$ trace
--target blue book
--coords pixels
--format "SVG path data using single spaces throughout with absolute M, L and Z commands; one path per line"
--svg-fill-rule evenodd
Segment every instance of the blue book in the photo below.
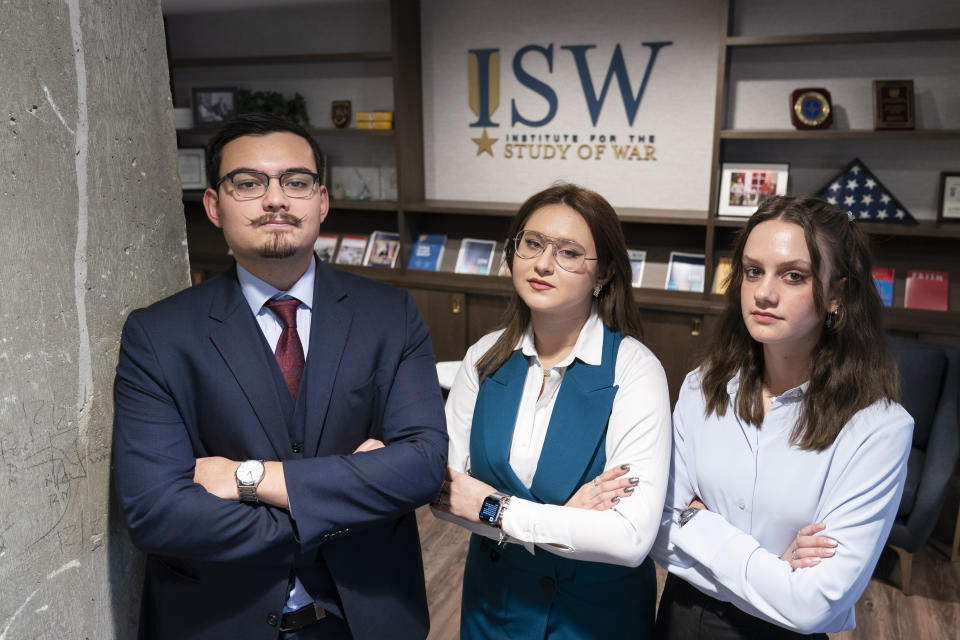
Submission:
M 419 234 L 412 249 L 408 265 L 408 269 L 415 270 L 438 271 L 443 257 L 445 245 L 447 237 L 445 234 Z

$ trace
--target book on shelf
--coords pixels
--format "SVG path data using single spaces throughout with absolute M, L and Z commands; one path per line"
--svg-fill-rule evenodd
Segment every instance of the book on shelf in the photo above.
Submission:
M 666 290 L 703 292 L 705 268 L 705 255 L 672 251 L 670 255 L 668 270 L 665 286 Z
M 415 270 L 438 271 L 443 257 L 447 236 L 444 234 L 419 234 L 411 251 L 410 259 L 408 263 L 408 269 Z
M 496 241 L 465 238 L 462 241 L 455 268 L 455 273 L 489 275 L 496 249 Z
M 339 239 L 339 235 L 333 234 L 320 233 L 314 245 L 314 251 L 322 262 L 328 263 L 332 262 L 336 253 L 336 247 Z
M 372 112 L 357 112 L 356 117 L 357 122 L 386 121 L 392 122 L 394 117 L 394 113 L 387 111 L 374 111 Z
M 949 287 L 948 272 L 943 271 L 915 269 L 906 271 L 905 300 L 904 306 L 908 308 L 947 311 L 948 307 Z
M 732 259 L 729 257 L 721 257 L 718 260 L 714 276 L 714 281 L 712 291 L 715 294 L 724 294 L 729 283 L 728 281 L 732 271 Z
M 394 232 L 374 231 L 367 246 L 363 262 L 363 266 L 370 266 L 392 268 L 394 267 L 399 253 L 399 244 L 400 246 L 399 234 Z
M 367 244 L 368 236 L 364 235 L 344 235 L 341 239 L 335 262 L 336 264 L 357 265 L 361 265 Z
M 393 129 L 393 121 L 358 121 L 357 128 L 363 130 L 389 130 Z
M 628 250 L 628 256 L 631 268 L 632 276 L 632 287 L 642 287 L 643 275 L 645 267 L 646 257 L 646 250 Z
M 872 277 L 883 305 L 889 307 L 893 307 L 894 283 L 895 272 L 894 268 L 874 266 L 872 269 Z

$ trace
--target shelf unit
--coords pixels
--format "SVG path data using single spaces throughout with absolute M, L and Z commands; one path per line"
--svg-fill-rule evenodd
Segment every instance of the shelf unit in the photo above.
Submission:
M 343 269 L 411 290 L 430 327 L 438 359 L 460 359 L 466 347 L 494 326 L 512 289 L 508 278 L 406 270 L 406 263 L 415 238 L 420 233 L 447 233 L 451 238 L 480 237 L 502 242 L 519 203 L 432 200 L 425 198 L 421 77 L 419 1 L 390 1 L 390 52 L 340 53 L 223 58 L 207 57 L 172 60 L 172 67 L 358 62 L 391 63 L 396 128 L 388 132 L 319 128 L 312 131 L 315 136 L 391 136 L 396 154 L 398 201 L 334 201 L 324 231 L 332 233 L 368 233 L 375 229 L 399 232 L 402 248 L 395 269 L 350 266 Z M 913 131 L 830 130 L 817 131 L 729 129 L 727 109 L 733 51 L 754 48 L 960 40 L 960 29 L 944 29 L 765 36 L 735 36 L 733 0 L 726 4 L 720 42 L 709 207 L 705 212 L 618 207 L 629 247 L 647 250 L 647 285 L 651 283 L 650 271 L 653 260 L 665 262 L 671 249 L 706 254 L 705 293 L 667 291 L 657 288 L 634 288 L 634 299 L 643 312 L 647 342 L 664 364 L 674 397 L 685 372 L 691 367 L 722 307 L 722 297 L 711 293 L 717 256 L 728 251 L 735 233 L 746 224 L 744 219 L 716 217 L 719 172 L 731 145 L 763 143 L 814 146 L 825 143 L 850 145 L 852 158 L 858 145 L 884 143 L 908 145 L 915 141 L 951 141 L 960 139 L 960 130 L 924 129 Z M 902 309 L 903 274 L 907 265 L 948 270 L 952 277 L 951 308 L 960 310 L 960 263 L 954 246 L 960 237 L 960 225 L 925 222 L 915 225 L 868 223 L 862 224 L 878 247 L 876 263 L 897 268 L 898 307 L 883 310 L 889 330 L 960 345 L 960 313 Z M 230 264 L 223 241 L 210 228 L 198 241 L 197 262 L 214 270 Z M 200 192 L 186 192 L 184 202 L 193 203 L 193 218 L 209 227 L 198 206 Z M 180 133 L 182 140 L 196 140 L 208 132 L 193 130 Z
M 858 155 L 856 145 L 874 141 L 903 145 L 921 141 L 960 141 L 960 129 L 922 129 L 903 131 L 879 131 L 859 129 L 785 130 L 728 128 L 731 115 L 727 112 L 731 89 L 731 68 L 733 53 L 737 49 L 778 47 L 816 47 L 824 45 L 851 45 L 948 41 L 960 40 L 960 29 L 953 28 L 777 35 L 734 35 L 735 0 L 728 0 L 726 10 L 727 21 L 720 42 L 712 173 L 710 213 L 706 223 L 706 282 L 711 282 L 717 258 L 731 248 L 734 234 L 745 225 L 745 219 L 718 217 L 716 213 L 721 167 L 729 152 L 728 146 L 737 141 L 789 141 L 804 145 L 815 145 L 828 141 L 840 141 L 851 148 L 850 157 Z M 897 273 L 895 306 L 884 310 L 884 319 L 888 330 L 960 345 L 960 264 L 952 247 L 960 237 L 960 225 L 921 220 L 917 225 L 864 222 L 860 225 L 871 237 L 875 264 L 895 267 Z M 952 277 L 950 304 L 951 311 L 939 312 L 903 308 L 904 275 L 907 268 L 935 268 L 948 271 Z M 960 166 L 960 152 L 952 158 Z

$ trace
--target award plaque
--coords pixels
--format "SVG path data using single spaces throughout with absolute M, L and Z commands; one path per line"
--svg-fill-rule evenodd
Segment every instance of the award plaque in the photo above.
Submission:
M 874 130 L 903 129 L 914 129 L 915 125 L 914 106 L 914 89 L 912 80 L 875 80 L 873 84 L 874 92 Z
M 332 101 L 331 116 L 333 124 L 338 128 L 342 128 L 348 126 L 351 120 L 351 101 L 347 100 L 338 100 Z
M 832 123 L 833 118 L 830 94 L 825 88 L 802 88 L 791 92 L 791 122 L 796 129 L 824 129 L 829 127 Z

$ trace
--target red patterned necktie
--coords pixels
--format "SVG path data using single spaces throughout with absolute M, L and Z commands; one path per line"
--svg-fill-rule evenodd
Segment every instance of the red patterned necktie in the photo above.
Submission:
M 300 301 L 294 298 L 282 300 L 269 300 L 265 304 L 278 318 L 284 327 L 277 344 L 275 352 L 275 356 L 289 390 L 295 402 L 296 401 L 305 361 L 302 345 L 297 330 L 296 314 Z

